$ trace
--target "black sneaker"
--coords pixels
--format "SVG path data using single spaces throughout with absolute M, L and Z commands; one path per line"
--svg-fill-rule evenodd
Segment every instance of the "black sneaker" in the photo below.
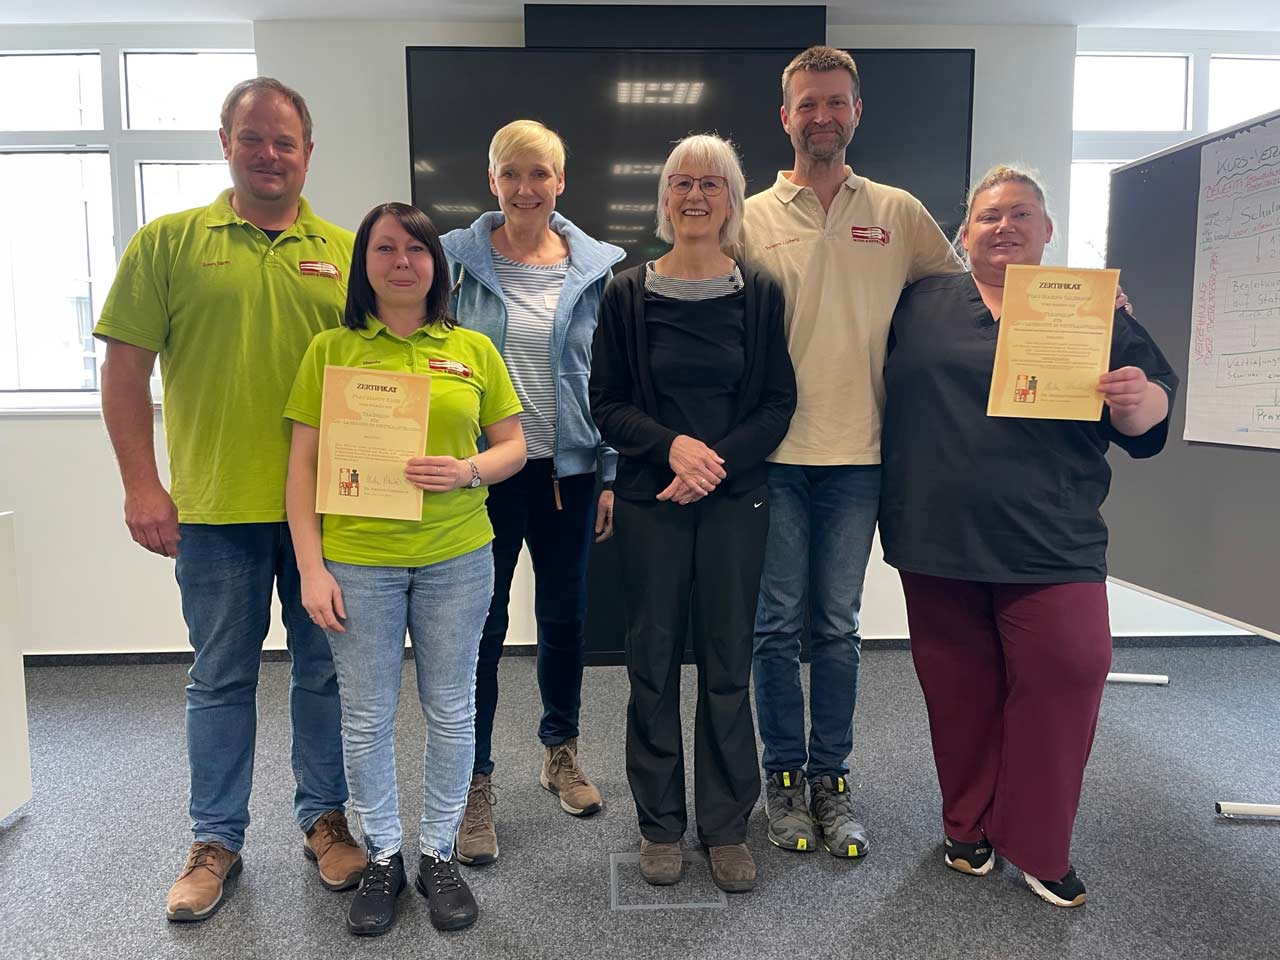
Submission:
M 397 852 L 389 858 L 367 862 L 362 872 L 358 889 L 354 895 L 348 912 L 347 927 L 350 932 L 359 935 L 375 935 L 385 933 L 394 923 L 396 912 L 396 900 L 406 886 L 405 869 L 401 853 Z
M 454 859 L 442 860 L 424 853 L 420 860 L 419 871 L 415 885 L 417 889 L 428 901 L 430 923 L 438 930 L 455 930 L 465 928 L 475 923 L 478 917 L 478 906 L 469 888 L 460 875 Z
M 963 873 L 976 876 L 985 876 L 992 870 L 995 864 L 994 852 L 989 842 L 985 840 L 974 843 L 961 842 L 946 836 L 944 846 L 944 862 L 948 867 Z
M 1074 867 L 1070 867 L 1067 873 L 1060 881 L 1050 881 L 1038 879 L 1025 872 L 1024 877 L 1029 887 L 1043 900 L 1058 907 L 1069 908 L 1076 907 L 1084 904 L 1086 900 L 1086 888 L 1075 872 Z

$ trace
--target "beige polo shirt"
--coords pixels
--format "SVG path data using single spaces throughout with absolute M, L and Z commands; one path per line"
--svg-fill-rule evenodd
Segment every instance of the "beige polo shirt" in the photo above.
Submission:
M 880 432 L 884 403 L 883 371 L 890 323 L 902 287 L 925 276 L 959 272 L 963 269 L 946 238 L 922 204 L 906 191 L 862 178 L 851 172 L 825 213 L 812 188 L 792 185 L 787 172 L 779 172 L 773 187 L 746 200 L 742 237 L 733 256 L 769 273 L 781 286 L 786 296 L 786 335 L 798 385 L 798 405 L 788 433 L 769 461 L 802 465 L 871 465 L 880 463 Z

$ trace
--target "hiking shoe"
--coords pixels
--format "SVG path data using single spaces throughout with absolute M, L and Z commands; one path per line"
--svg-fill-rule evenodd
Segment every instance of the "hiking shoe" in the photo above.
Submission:
M 994 852 L 989 842 L 985 838 L 979 842 L 969 843 L 955 840 L 946 836 L 944 846 L 944 862 L 946 866 L 963 873 L 975 876 L 984 876 L 991 872 L 995 864 Z
M 745 843 L 728 845 L 708 846 L 708 852 L 712 877 L 717 887 L 729 893 L 747 892 L 754 888 L 757 873 L 755 864 L 749 849 Z
M 434 928 L 441 931 L 462 929 L 475 923 L 479 913 L 478 906 L 468 886 L 461 876 L 454 859 L 442 860 L 430 854 L 423 854 L 420 859 L 419 870 L 415 885 L 417 890 L 428 900 L 430 922 Z
M 239 853 L 233 853 L 217 842 L 195 842 L 191 846 L 187 860 L 179 877 L 169 890 L 167 902 L 167 919 L 176 922 L 192 922 L 206 919 L 214 914 L 222 903 L 225 882 L 237 876 L 242 871 L 242 860 Z
M 827 776 L 809 779 L 810 805 L 812 815 L 826 849 L 833 856 L 851 858 L 863 857 L 868 851 L 868 842 L 865 827 L 855 818 L 851 793 L 845 776 Z
M 339 810 L 333 810 L 322 815 L 304 835 L 304 856 L 317 864 L 322 885 L 330 891 L 339 891 L 351 888 L 360 882 L 367 858 L 364 849 L 357 844 L 350 831 L 344 813 Z
M 1086 900 L 1086 888 L 1075 872 L 1074 867 L 1070 867 L 1067 873 L 1060 881 L 1050 881 L 1038 879 L 1025 872 L 1023 875 L 1029 887 L 1043 900 L 1058 907 L 1069 908 L 1076 907 L 1084 904 Z
M 804 777 L 802 771 L 782 771 L 771 775 L 767 778 L 765 807 L 768 821 L 768 838 L 774 845 L 786 849 L 801 851 L 816 849 L 816 827 L 805 800 L 804 789 Z
M 679 843 L 658 843 L 642 838 L 640 844 L 640 870 L 645 881 L 652 885 L 672 885 L 680 880 L 683 860 L 682 850 Z
M 386 932 L 394 922 L 396 914 L 396 900 L 407 885 L 402 854 L 398 851 L 389 857 L 378 860 L 367 860 L 359 879 L 359 888 L 352 899 L 346 923 L 349 931 L 357 935 L 378 935 Z
M 465 811 L 456 835 L 455 850 L 457 860 L 464 865 L 475 866 L 494 862 L 498 857 L 498 846 L 495 821 L 492 808 L 497 802 L 489 775 L 474 774 L 468 791 Z
M 540 782 L 543 787 L 558 797 L 561 808 L 569 814 L 582 817 L 595 813 L 602 809 L 603 801 L 599 791 L 582 770 L 577 758 L 577 737 L 553 746 L 545 747 Z

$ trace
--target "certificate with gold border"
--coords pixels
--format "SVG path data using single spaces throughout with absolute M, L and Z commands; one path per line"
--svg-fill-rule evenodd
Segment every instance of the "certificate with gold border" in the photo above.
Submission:
M 404 520 L 421 519 L 423 492 L 403 477 L 407 460 L 425 455 L 431 376 L 327 365 L 324 374 L 317 473 L 316 512 Z
M 1119 275 L 1117 269 L 1075 269 L 1034 265 L 1010 265 L 1006 269 L 996 353 L 987 409 L 988 416 L 1093 421 L 1101 419 L 1103 399 L 1097 388 L 1098 379 L 1109 367 L 1115 299 Z

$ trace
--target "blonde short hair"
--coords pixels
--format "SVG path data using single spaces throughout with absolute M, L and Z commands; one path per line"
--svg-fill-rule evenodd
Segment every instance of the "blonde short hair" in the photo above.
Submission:
M 491 140 L 488 156 L 490 173 L 496 173 L 501 165 L 521 155 L 530 154 L 549 162 L 558 178 L 564 174 L 566 151 L 563 141 L 557 133 L 536 120 L 521 119 L 511 122 L 499 129 Z
M 783 100 L 783 104 L 789 108 L 791 99 L 789 83 L 794 73 L 803 71 L 812 72 L 823 72 L 842 70 L 851 76 L 852 98 L 856 102 L 860 96 L 860 80 L 854 59 L 846 51 L 823 45 L 817 45 L 809 48 L 797 55 L 784 70 L 781 77 Z
M 668 157 L 660 176 L 657 209 L 657 237 L 668 243 L 674 243 L 674 233 L 671 223 L 665 216 L 664 206 L 669 193 L 668 178 L 687 164 L 702 174 L 713 174 L 725 177 L 729 211 L 720 233 L 721 246 L 728 246 L 737 241 L 741 228 L 745 199 L 745 179 L 735 145 L 715 134 L 695 134 L 678 141 Z
M 971 187 L 968 193 L 964 209 L 964 214 L 953 242 L 955 248 L 963 257 L 963 242 L 967 234 L 968 224 L 973 211 L 975 201 L 980 194 L 988 190 L 1006 183 L 1019 183 L 1030 187 L 1043 207 L 1047 218 L 1052 222 L 1044 190 L 1037 178 L 1036 172 L 1030 169 L 1008 164 L 997 164 L 989 169 L 979 181 Z

